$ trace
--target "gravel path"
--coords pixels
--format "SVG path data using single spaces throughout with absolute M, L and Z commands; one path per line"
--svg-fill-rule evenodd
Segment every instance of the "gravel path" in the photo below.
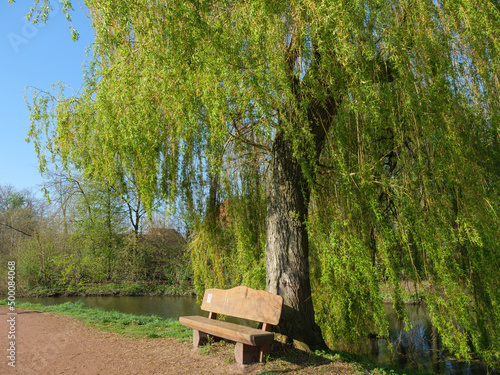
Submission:
M 8 336 L 11 323 L 7 320 L 11 318 L 6 307 L 0 307 L 0 347 L 2 351 L 0 363 L 0 374 L 41 375 L 57 374 L 88 375 L 167 374 L 256 374 L 263 370 L 261 363 L 243 366 L 229 360 L 231 353 L 212 353 L 208 355 L 202 355 L 199 350 L 194 350 L 188 345 L 169 338 L 155 339 L 135 339 L 113 333 L 103 332 L 85 325 L 74 318 L 32 311 L 17 310 L 15 318 L 15 368 L 9 366 L 10 359 L 8 359 L 10 343 Z

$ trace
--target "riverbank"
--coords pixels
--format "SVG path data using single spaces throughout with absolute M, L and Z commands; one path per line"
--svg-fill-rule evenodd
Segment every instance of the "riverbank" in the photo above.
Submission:
M 26 289 L 20 288 L 16 291 L 16 296 L 21 298 L 40 297 L 58 297 L 62 296 L 66 297 L 77 296 L 195 296 L 195 292 L 193 287 L 190 283 L 171 285 L 160 282 L 151 282 L 145 281 L 127 282 L 98 283 L 83 283 L 76 285 L 67 287 L 57 286 L 37 286 L 33 288 Z M 0 290 L 0 296 L 7 294 L 7 290 Z
M 61 297 L 118 296 L 184 296 L 195 297 L 196 293 L 193 285 L 189 282 L 172 285 L 163 282 L 145 281 L 122 281 L 120 282 L 94 283 L 80 283 L 76 285 L 63 286 L 59 285 L 53 285 L 48 286 L 40 285 L 28 288 L 19 287 L 16 291 L 16 296 L 21 298 L 44 297 Z M 401 282 L 401 286 L 403 303 L 407 305 L 425 305 L 424 295 L 418 289 L 414 283 L 408 282 Z M 381 297 L 383 302 L 387 304 L 394 303 L 394 295 L 393 288 L 385 284 L 381 286 Z M 0 297 L 7 295 L 7 291 L 6 286 L 0 286 Z
M 102 373 L 111 374 L 196 374 L 277 374 L 281 373 L 294 374 L 410 374 L 409 370 L 399 370 L 393 367 L 381 367 L 363 357 L 341 352 L 304 353 L 276 341 L 267 363 L 240 366 L 235 363 L 233 353 L 234 345 L 222 342 L 193 351 L 191 345 L 191 330 L 180 325 L 176 319 L 165 319 L 153 316 L 139 316 L 88 308 L 82 303 L 67 303 L 62 305 L 50 306 L 27 304 L 19 304 L 17 327 L 19 333 L 18 346 L 19 357 L 18 368 L 13 373 L 26 374 L 37 373 L 56 374 L 71 373 L 90 374 Z M 6 318 L 7 309 L 5 300 L 0 302 L 0 313 Z M 7 332 L 6 319 L 1 319 L 0 332 Z M 0 345 L 7 345 L 7 335 L 0 335 Z M 2 366 L 7 366 L 4 360 Z

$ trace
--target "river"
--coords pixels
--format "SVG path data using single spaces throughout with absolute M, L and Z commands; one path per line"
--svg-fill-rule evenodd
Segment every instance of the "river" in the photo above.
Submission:
M 414 327 L 407 333 L 398 321 L 391 306 L 386 306 L 386 313 L 390 323 L 390 337 L 394 350 L 391 350 L 387 340 L 381 339 L 369 339 L 355 347 L 343 347 L 339 345 L 336 349 L 349 351 L 367 356 L 382 364 L 386 363 L 397 364 L 402 367 L 416 370 L 431 371 L 438 374 L 453 375 L 464 375 L 487 374 L 487 370 L 481 363 L 475 362 L 471 364 L 453 359 L 447 352 L 442 350 L 441 340 L 432 325 L 426 309 L 419 306 L 407 306 L 409 318 Z M 81 300 L 89 307 L 107 310 L 112 310 L 139 315 L 155 315 L 167 318 L 177 318 L 184 315 L 207 315 L 197 306 L 195 298 L 184 297 L 58 297 L 18 298 L 19 302 L 29 302 L 50 305 Z M 489 374 L 498 374 L 490 370 Z

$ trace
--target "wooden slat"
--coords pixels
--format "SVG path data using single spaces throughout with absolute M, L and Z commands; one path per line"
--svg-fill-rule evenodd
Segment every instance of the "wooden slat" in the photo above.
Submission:
M 217 313 L 225 315 L 277 325 L 279 323 L 283 301 L 283 297 L 264 291 L 255 290 L 244 286 L 240 286 L 228 290 L 212 289 L 206 289 L 201 308 L 203 310 Z
M 257 329 L 223 321 L 219 321 L 199 316 L 189 316 L 185 317 L 180 317 L 179 321 L 181 324 L 199 331 L 228 340 L 239 342 L 254 346 L 259 346 L 272 343 L 274 339 L 274 335 L 272 332 L 268 332 Z

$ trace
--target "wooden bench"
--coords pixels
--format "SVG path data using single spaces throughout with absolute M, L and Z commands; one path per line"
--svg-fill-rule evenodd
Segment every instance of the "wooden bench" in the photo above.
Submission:
M 214 289 L 206 289 L 200 309 L 210 312 L 208 318 L 200 316 L 187 316 L 178 318 L 181 324 L 193 329 L 193 344 L 195 348 L 206 343 L 209 335 L 236 342 L 235 351 L 235 358 L 238 363 L 243 364 L 256 361 L 263 362 L 270 351 L 270 347 L 275 335 L 271 332 L 272 326 L 279 323 L 283 302 L 283 297 L 264 291 L 255 290 L 244 286 L 240 286 L 235 288 L 226 290 Z M 225 315 L 264 323 L 261 330 L 233 323 L 216 320 L 218 314 Z

